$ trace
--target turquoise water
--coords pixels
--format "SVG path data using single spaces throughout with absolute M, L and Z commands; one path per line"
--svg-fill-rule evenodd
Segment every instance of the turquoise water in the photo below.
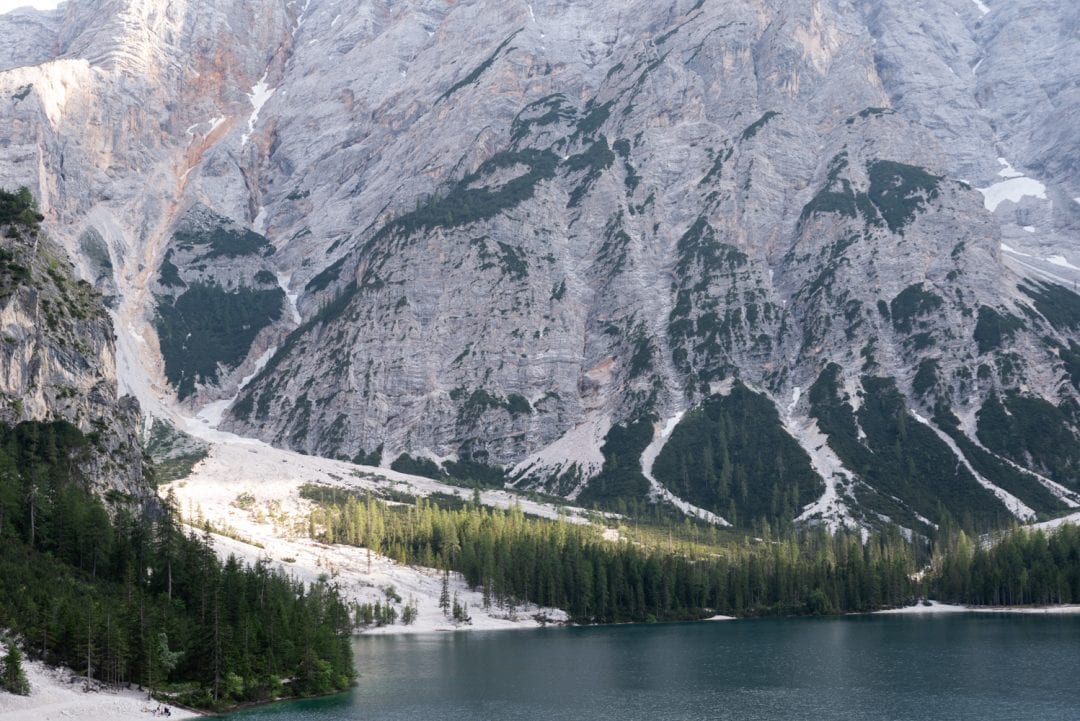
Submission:
M 229 717 L 251 721 L 470 721 L 479 720 L 540 721 L 607 719 L 622 721 L 735 720 L 746 721 L 924 719 L 973 720 L 1080 719 L 1080 617 L 980 616 L 963 614 L 926 617 L 858 617 L 819 619 L 752 620 L 711 623 L 452 633 L 415 636 L 357 638 L 354 648 L 360 679 L 354 691 L 336 697 L 261 708 Z

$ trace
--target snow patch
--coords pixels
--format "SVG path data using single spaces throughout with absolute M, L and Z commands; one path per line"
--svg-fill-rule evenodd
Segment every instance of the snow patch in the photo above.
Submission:
M 1074 283 L 1075 279 L 1071 279 L 1048 271 L 1033 264 L 1022 260 L 1019 258 L 1028 258 L 1035 260 L 1046 262 L 1045 260 L 1024 252 L 1017 250 L 1006 244 L 1002 243 L 1000 248 L 1009 255 L 1009 260 L 1019 266 L 1042 278 L 1061 285 L 1068 286 Z
M 257 84 L 252 87 L 252 91 L 247 95 L 253 107 L 253 111 L 248 120 L 248 131 L 241 136 L 241 147 L 245 146 L 248 140 L 253 133 L 261 110 L 274 93 L 275 89 L 268 87 L 266 80 L 268 73 L 268 69 Z
M 928 601 L 924 604 L 874 612 L 877 615 L 912 615 L 956 613 L 960 613 L 967 612 L 968 609 L 962 606 L 941 603 L 936 601 Z
M 619 542 L 625 539 L 618 530 L 613 528 L 605 528 L 601 535 L 603 539 L 610 542 Z
M 238 386 L 238 390 L 243 390 L 266 366 L 277 350 L 277 345 L 266 350 L 256 361 L 255 366 L 250 374 L 242 378 Z
M 190 136 L 194 136 L 196 130 L 206 125 L 210 125 L 208 129 L 205 133 L 199 133 L 204 137 L 208 136 L 214 132 L 219 127 L 226 122 L 227 118 L 223 116 L 191 125 L 185 131 L 186 135 Z
M 997 162 L 1004 167 L 998 173 L 999 176 L 1005 178 L 1015 178 L 1024 177 L 1024 174 L 1018 171 L 1004 158 L 999 157 Z
M 225 413 L 238 398 L 240 393 L 265 367 L 277 349 L 276 345 L 268 349 L 256 360 L 255 366 L 251 373 L 241 379 L 236 392 L 232 397 L 212 402 L 203 407 L 193 419 L 188 419 L 188 430 L 190 431 L 193 423 L 197 427 L 210 431 L 216 431 L 222 420 Z
M 256 233 L 264 234 L 267 211 L 264 206 L 260 205 L 255 217 L 252 222 L 252 228 Z
M 980 442 L 975 431 L 976 426 L 975 413 L 971 413 L 961 417 L 961 429 L 967 437 L 968 441 L 984 452 L 1018 471 L 1034 478 L 1065 505 L 1071 509 L 1080 508 L 1080 503 L 1076 500 L 1080 496 L 1062 485 L 1033 471 L 991 451 Z
M 1026 257 L 1035 257 L 1031 255 L 1018 250 L 1007 244 L 1003 242 L 999 245 L 1003 251 L 1017 256 Z
M 1067 261 L 1065 257 L 1061 255 L 1054 255 L 1046 258 L 1047 262 L 1057 266 L 1067 268 L 1071 270 L 1080 271 L 1080 267 L 1074 265 Z
M 984 16 L 990 12 L 990 8 L 983 3 L 982 0 L 973 0 L 974 4 L 976 5 L 980 12 Z
M 1005 158 L 998 158 L 999 163 L 1003 165 L 1003 169 L 997 173 L 1004 181 L 992 185 L 986 188 L 976 188 L 984 197 L 984 207 L 993 213 L 1002 202 L 1009 201 L 1016 203 L 1025 197 L 1034 197 L 1045 201 L 1047 198 L 1045 185 L 1034 179 L 1025 176 L 1014 168 Z
M 845 377 L 844 384 L 844 391 L 847 401 L 851 407 L 853 414 L 857 414 L 861 407 L 863 398 L 861 382 L 858 377 L 854 376 Z M 860 438 L 865 437 L 860 428 Z
M 653 464 L 669 438 L 684 416 L 686 411 L 681 411 L 661 425 L 657 424 L 652 441 L 643 452 L 641 458 L 642 473 L 649 482 L 652 488 L 651 493 L 653 497 L 670 503 L 688 516 L 695 517 L 714 525 L 723 526 L 732 525 L 721 516 L 696 506 L 676 496 L 655 479 L 652 473 Z
M 210 429 L 216 429 L 220 424 L 226 411 L 235 399 L 235 396 L 233 397 L 212 402 L 203 407 L 195 417 L 194 421 L 203 425 Z
M 444 455 L 441 455 L 425 447 L 416 449 L 411 454 L 418 459 L 427 459 L 439 466 L 443 466 L 446 462 L 459 462 L 459 455 L 455 452 Z M 384 458 L 385 467 L 389 467 L 389 458 Z
M 474 491 L 444 484 L 436 480 L 276 449 L 259 441 L 240 440 L 214 443 L 207 458 L 198 464 L 190 476 L 160 489 L 162 493 L 174 490 L 182 513 L 188 519 L 201 515 L 229 536 L 214 536 L 214 550 L 223 557 L 233 554 L 250 564 L 262 559 L 298 579 L 309 583 L 326 573 L 336 582 L 347 599 L 363 603 L 385 598 L 383 589 L 393 585 L 404 600 L 415 599 L 420 616 L 412 626 L 393 625 L 370 633 L 417 633 L 458 628 L 481 629 L 537 627 L 536 615 L 562 622 L 567 616 L 561 610 L 528 606 L 483 609 L 482 594 L 468 589 L 461 574 L 450 574 L 451 587 L 468 605 L 473 624 L 455 628 L 438 607 L 442 576 L 439 570 L 401 565 L 368 549 L 323 544 L 297 535 L 292 524 L 304 518 L 311 505 L 299 496 L 302 485 L 312 483 L 385 494 L 391 490 L 422 497 L 440 493 L 467 499 Z M 504 509 L 517 507 L 527 514 L 581 524 L 591 523 L 583 509 L 542 503 L 502 490 L 480 490 L 481 503 Z M 245 511 L 232 504 L 242 493 L 254 497 L 254 507 Z M 289 521 L 281 523 L 282 513 Z
M 804 507 L 795 522 L 822 522 L 832 531 L 842 528 L 852 528 L 860 526 L 851 515 L 840 495 L 840 491 L 853 485 L 856 479 L 829 446 L 827 437 L 819 428 L 815 419 L 797 415 L 796 408 L 803 394 L 801 387 L 795 386 L 792 391 L 792 398 L 781 417 L 785 430 L 803 449 L 809 456 L 812 468 L 824 482 L 826 488 L 820 498 Z M 853 384 L 845 383 L 845 390 L 853 403 L 858 403 L 858 380 Z
M 1035 233 L 1037 229 L 1033 226 L 1022 226 L 1022 230 L 1029 233 Z
M 285 293 L 288 301 L 293 322 L 299 326 L 302 322 L 302 317 L 298 309 L 297 302 L 298 302 L 299 292 L 292 292 L 289 288 L 291 280 L 291 274 L 278 273 L 277 278 L 279 286 Z
M 301 9 L 296 21 L 296 25 L 293 29 L 291 34 L 294 38 L 305 20 L 305 16 L 310 4 L 310 0 L 306 0 L 304 5 Z
M 714 381 L 710 382 L 710 395 L 717 395 L 725 397 L 731 394 L 734 386 L 734 378 L 728 378 L 721 381 Z
M 47 11 L 55 9 L 66 0 L 0 0 L 0 15 L 9 13 L 18 9 L 30 9 L 40 11 Z

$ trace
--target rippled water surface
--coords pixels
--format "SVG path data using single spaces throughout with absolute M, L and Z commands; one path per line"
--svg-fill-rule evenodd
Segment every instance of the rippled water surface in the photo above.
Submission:
M 354 649 L 360 677 L 355 690 L 337 697 L 259 708 L 230 718 L 271 721 L 456 721 L 489 720 L 530 721 L 734 719 L 746 721 L 912 719 L 1080 719 L 1080 616 L 980 616 L 960 614 L 947 616 L 761 620 L 689 624 L 453 633 L 414 636 L 357 638 Z

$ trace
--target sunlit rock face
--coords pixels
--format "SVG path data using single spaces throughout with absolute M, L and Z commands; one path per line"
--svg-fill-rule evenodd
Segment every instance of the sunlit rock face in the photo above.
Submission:
M 1071 2 L 950 0 L 925 7 L 898 0 L 607 2 L 191 2 L 71 0 L 53 12 L 0 15 L 0 31 L 19 39 L 0 54 L 0 185 L 29 185 L 40 197 L 50 231 L 78 257 L 81 274 L 116 299 L 123 386 L 151 407 L 176 394 L 191 409 L 228 399 L 222 428 L 309 453 L 388 463 L 403 454 L 443 462 L 452 474 L 509 481 L 602 504 L 670 491 L 690 506 L 744 524 L 754 516 L 875 522 L 886 516 L 917 529 L 969 511 L 989 523 L 1067 508 L 1080 459 L 1053 456 L 1030 429 L 1046 422 L 1075 441 L 1080 301 L 1072 293 L 1079 274 L 1080 188 L 1077 75 L 1080 8 Z M 106 270 L 82 247 L 87 234 L 101 238 L 111 264 Z M 782 441 L 794 443 L 783 469 L 761 460 Z

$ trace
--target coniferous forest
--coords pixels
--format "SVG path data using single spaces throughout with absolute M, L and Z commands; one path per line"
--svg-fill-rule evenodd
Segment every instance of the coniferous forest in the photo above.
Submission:
M 575 623 L 645 622 L 694 619 L 714 616 L 813 615 L 869 611 L 904 605 L 926 595 L 945 601 L 988 605 L 1077 602 L 1080 598 L 1080 529 L 1069 525 L 1053 533 L 1014 528 L 995 538 L 974 539 L 958 528 L 943 528 L 934 541 L 910 542 L 896 526 L 873 534 L 812 528 L 726 532 L 682 522 L 665 527 L 653 521 L 612 542 L 598 525 L 528 517 L 517 507 L 502 511 L 454 498 L 395 503 L 338 489 L 308 486 L 302 495 L 315 502 L 306 523 L 309 535 L 322 542 L 364 546 L 400 562 L 461 572 L 470 586 L 482 590 L 485 604 L 502 607 L 528 603 L 565 609 Z M 0 625 L 21 639 L 24 650 L 33 657 L 68 666 L 103 683 L 134 684 L 200 708 L 223 708 L 240 703 L 331 692 L 347 687 L 355 677 L 349 643 L 356 608 L 345 603 L 327 578 L 308 587 L 260 564 L 253 567 L 216 557 L 209 534 L 184 533 L 170 500 L 144 508 L 107 494 L 112 511 L 80 481 L 78 466 L 93 450 L 92 439 L 60 420 L 0 429 Z
M 980 605 L 1012 605 L 1080 602 L 1080 528 L 1068 525 L 1052 533 L 1018 527 L 975 542 L 959 527 L 943 526 L 935 540 L 909 542 L 897 526 L 864 537 L 858 530 L 830 533 L 821 527 L 729 536 L 717 539 L 715 530 L 687 533 L 688 524 L 677 525 L 679 541 L 672 530 L 611 543 L 597 526 L 527 517 L 519 509 L 499 510 L 472 503 L 449 509 L 419 498 L 412 504 L 388 504 L 372 497 L 321 487 L 306 487 L 305 495 L 318 503 L 309 516 L 308 533 L 319 541 L 368 547 L 400 562 L 459 571 L 473 588 L 482 589 L 485 603 L 502 606 L 526 602 L 565 609 L 575 623 L 601 623 L 688 620 L 719 614 L 742 616 L 838 614 L 903 606 L 927 596 L 947 602 Z
M 1080 603 L 1080 527 L 1068 523 L 1053 532 L 1015 527 L 990 544 L 971 539 L 962 530 L 952 534 L 944 545 L 935 564 L 936 573 L 932 576 L 931 591 L 934 598 L 955 603 L 982 605 L 1038 605 Z
M 420 498 L 412 505 L 390 505 L 378 500 L 325 489 L 307 489 L 307 496 L 322 500 L 310 515 L 309 532 L 321 541 L 369 547 L 400 562 L 460 571 L 471 586 L 482 589 L 486 602 L 499 605 L 527 602 L 565 609 L 576 623 L 599 623 L 685 620 L 715 615 L 796 615 L 866 611 L 908 603 L 918 591 L 910 577 L 916 569 L 915 549 L 896 529 L 871 536 L 865 544 L 858 532 L 829 534 L 825 529 L 718 544 L 680 544 L 679 549 L 658 543 L 609 542 L 597 526 L 527 517 L 517 508 L 505 511 L 472 504 L 450 511 Z
M 22 423 L 14 428 L 0 428 L 0 613 L 0 626 L 22 639 L 24 649 L 34 657 L 68 666 L 103 683 L 137 685 L 156 692 L 166 691 L 174 701 L 207 709 L 285 696 L 323 694 L 348 687 L 354 677 L 349 639 L 351 618 L 335 587 L 324 581 L 306 586 L 260 565 L 250 568 L 232 558 L 220 562 L 208 537 L 185 535 L 172 509 L 115 502 L 113 518 L 79 478 L 78 466 L 93 450 L 91 440 L 68 422 Z

